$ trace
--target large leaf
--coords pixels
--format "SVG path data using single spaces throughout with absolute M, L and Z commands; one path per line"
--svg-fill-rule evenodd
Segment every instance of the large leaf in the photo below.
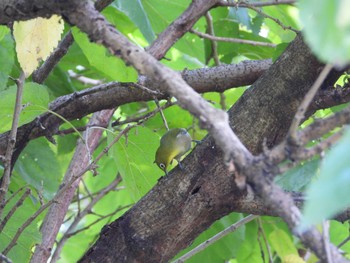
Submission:
M 123 12 L 133 21 L 135 25 L 137 25 L 140 30 L 149 43 L 150 43 L 155 40 L 155 35 L 152 28 L 146 12 L 145 11 L 142 3 L 141 0 L 119 0 L 111 4 L 114 6 L 116 6 L 119 10 Z
M 15 165 L 15 171 L 30 185 L 41 191 L 46 199 L 52 198 L 56 192 L 63 176 L 60 165 L 55 154 L 50 147 L 46 139 L 42 138 L 31 141 L 28 145 L 23 151 Z
M 350 166 L 348 154 L 350 143 L 350 129 L 348 129 L 341 140 L 329 152 L 324 159 L 320 169 L 320 175 L 318 180 L 311 185 L 307 192 L 308 199 L 305 204 L 304 211 L 303 228 L 311 224 L 316 224 L 321 222 L 325 219 L 333 216 L 344 209 L 350 206 L 350 197 L 349 193 L 350 185 Z
M 13 34 L 16 41 L 16 53 L 20 64 L 27 77 L 37 68 L 40 62 L 46 59 L 57 45 L 64 28 L 64 24 L 60 16 L 54 15 L 48 19 L 40 17 L 26 21 L 15 22 L 13 26 Z
M 237 254 L 237 261 L 240 262 L 264 262 L 262 257 L 261 252 L 259 245 L 257 241 L 258 226 L 256 222 L 251 222 L 246 225 L 246 227 L 245 238 L 241 244 L 239 244 L 240 248 Z
M 304 189 L 306 185 L 308 185 L 313 177 L 315 177 L 317 171 L 319 166 L 319 159 L 315 160 L 313 160 L 305 163 L 305 164 L 300 165 L 288 171 L 284 174 L 280 176 L 276 177 L 275 182 L 279 185 L 284 189 L 288 191 L 300 191 Z
M 269 6 L 263 8 L 263 12 L 267 14 L 272 17 L 277 18 L 282 25 L 286 27 L 291 27 L 295 29 L 301 29 L 296 18 L 297 16 L 297 12 L 296 7 L 285 5 L 277 5 L 275 6 Z M 279 24 L 272 20 L 267 18 L 264 19 L 264 24 L 267 26 L 269 39 L 273 42 L 278 44 L 281 42 L 291 42 L 295 37 L 295 32 L 285 29 Z
M 90 64 L 94 68 L 102 73 L 111 80 L 126 81 L 136 81 L 137 75 L 136 71 L 131 67 L 126 66 L 125 62 L 115 56 L 108 54 L 106 48 L 100 45 L 90 42 L 87 36 L 76 28 L 73 28 L 72 30 L 74 38 L 84 53 Z
M 285 262 L 286 258 L 291 257 L 291 256 L 298 257 L 298 252 L 292 240 L 291 236 L 282 230 L 276 228 L 269 236 L 269 243 L 272 247 L 277 253 L 278 255 L 282 260 L 282 262 Z
M 20 117 L 19 125 L 21 125 L 29 122 L 42 113 L 48 106 L 49 101 L 49 97 L 47 89 L 45 86 L 34 83 L 26 83 L 24 86 L 22 102 L 23 108 L 21 112 Z M 0 93 L 0 133 L 8 130 L 11 128 L 14 109 L 16 94 L 17 90 L 16 86 L 12 86 L 7 89 L 1 92 Z
M 155 184 L 158 178 L 163 175 L 163 172 L 153 163 L 156 150 L 159 145 L 159 137 L 153 132 L 146 128 L 140 127 L 129 132 L 127 140 L 123 136 L 113 148 L 113 157 L 114 157 L 119 171 L 127 188 L 134 201 L 138 200 L 148 192 Z M 113 140 L 110 136 L 109 141 Z
M 304 25 L 304 29 L 303 31 L 307 42 L 320 59 L 327 62 L 343 65 L 350 61 L 350 18 L 347 11 L 350 9 L 350 1 L 346 0 L 321 1 L 313 0 L 303 0 L 299 2 L 300 12 L 300 17 Z

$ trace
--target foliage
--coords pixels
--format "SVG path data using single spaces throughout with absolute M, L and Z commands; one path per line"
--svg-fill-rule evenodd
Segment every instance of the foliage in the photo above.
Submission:
M 301 1 L 299 8 L 287 5 L 262 7 L 263 15 L 247 8 L 221 7 L 210 11 L 213 21 L 214 32 L 218 36 L 242 39 L 265 43 L 276 44 L 276 47 L 219 42 L 217 48 L 220 63 L 234 63 L 248 59 L 278 58 L 295 35 L 293 31 L 282 29 L 281 24 L 298 29 L 300 23 L 296 14 L 300 8 L 301 20 L 305 28 L 305 35 L 311 47 L 320 58 L 331 63 L 343 64 L 349 61 L 349 20 L 344 12 L 349 9 L 347 1 Z M 98 163 L 98 175 L 86 174 L 76 199 L 71 205 L 60 235 L 64 234 L 77 211 L 86 205 L 91 193 L 97 193 L 110 184 L 119 172 L 124 181 L 95 205 L 90 213 L 80 222 L 75 230 L 89 228 L 72 236 L 62 250 L 60 262 L 76 262 L 96 238 L 103 226 L 119 217 L 133 204 L 146 194 L 164 174 L 153 163 L 160 136 L 165 132 L 162 117 L 158 114 L 122 137 Z M 41 86 L 27 79 L 24 89 L 23 108 L 20 118 L 20 125 L 30 122 L 48 109 L 48 103 L 63 95 L 86 89 L 89 85 L 80 81 L 69 72 L 73 72 L 94 80 L 128 82 L 137 82 L 137 72 L 122 61 L 109 53 L 104 47 L 91 43 L 85 34 L 65 24 L 65 32 L 71 28 L 75 42 L 65 56 Z M 53 146 L 43 138 L 33 140 L 24 150 L 16 163 L 11 181 L 8 197 L 22 187 L 28 187 L 33 191 L 16 212 L 0 235 L 0 252 L 4 249 L 12 239 L 19 226 L 39 208 L 41 197 L 46 203 L 59 190 L 59 186 L 71 160 L 76 142 L 80 136 L 70 134 L 62 137 L 55 136 L 57 144 Z M 303 191 L 307 189 L 310 200 L 305 205 L 305 219 L 307 223 L 319 223 L 349 206 L 349 164 L 347 156 L 350 135 L 349 130 L 340 142 L 326 156 L 324 160 L 317 158 L 299 165 L 277 178 L 276 182 L 288 191 Z M 278 218 L 262 217 L 259 225 L 256 221 L 245 225 L 192 258 L 188 262 L 263 262 L 267 262 L 270 252 L 274 262 L 303 262 L 297 250 L 303 249 L 299 241 L 295 240 L 285 224 Z M 116 0 L 102 12 L 117 29 L 139 45 L 146 47 L 178 16 L 186 9 L 190 1 L 132 0 Z M 0 63 L 0 132 L 3 133 L 11 129 L 16 88 L 8 76 L 16 77 L 20 67 L 17 59 L 23 67 L 28 64 L 28 60 L 37 62 L 38 58 L 22 60 L 18 48 L 15 55 L 15 44 L 7 27 L 0 26 L 0 56 L 5 63 Z M 163 63 L 176 70 L 192 69 L 215 65 L 211 41 L 202 39 L 191 33 L 187 33 L 169 50 Z M 43 213 L 26 229 L 8 256 L 15 262 L 28 262 L 33 246 L 40 242 L 39 222 L 44 218 Z M 197 121 L 187 112 L 176 105 L 162 111 L 170 127 L 184 127 L 189 129 L 194 139 L 202 139 L 207 133 L 200 129 Z M 154 101 L 123 104 L 114 114 L 113 120 L 123 121 L 156 110 Z M 181 255 L 243 217 L 245 215 L 233 213 L 215 223 L 195 240 L 192 246 L 177 256 Z M 225 90 L 222 97 L 216 93 L 208 93 L 202 96 L 216 107 L 224 106 L 226 110 L 233 105 L 246 88 Z M 126 125 L 106 129 L 100 144 L 93 156 L 94 159 L 119 133 Z M 338 243 L 346 238 L 347 226 L 332 221 L 330 235 Z M 88 118 L 63 123 L 61 130 L 86 125 Z M 194 29 L 203 32 L 207 30 L 206 20 L 202 18 L 195 24 Z M 20 195 L 16 195 L 6 207 L 3 218 L 14 205 Z M 16 45 L 24 44 L 15 33 Z M 266 17 L 266 15 L 278 19 L 280 24 Z M 342 248 L 349 254 L 350 244 Z M 39 29 L 38 35 L 43 35 Z M 39 55 L 43 60 L 45 55 Z

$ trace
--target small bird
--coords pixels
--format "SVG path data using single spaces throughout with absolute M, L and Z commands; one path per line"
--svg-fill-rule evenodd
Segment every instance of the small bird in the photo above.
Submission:
M 160 141 L 160 145 L 156 152 L 155 158 L 155 162 L 159 167 L 161 169 L 167 174 L 167 167 L 172 163 L 173 159 L 176 159 L 180 167 L 182 170 L 182 166 L 180 162 L 181 157 L 187 152 L 191 149 L 191 145 L 192 139 L 190 135 L 185 128 L 175 128 L 171 129 L 163 135 Z

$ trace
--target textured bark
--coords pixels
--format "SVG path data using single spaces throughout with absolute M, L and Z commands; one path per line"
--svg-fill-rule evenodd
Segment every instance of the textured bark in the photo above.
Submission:
M 50 104 L 49 109 L 68 120 L 79 119 L 91 113 L 105 109 L 113 108 L 131 102 L 146 101 L 154 99 L 154 94 L 139 88 L 132 83 L 108 83 L 72 94 L 66 95 L 58 98 Z M 259 61 L 244 61 L 238 64 L 232 65 L 225 65 L 217 67 L 192 70 L 188 70 L 182 73 L 183 77 L 197 92 L 202 93 L 212 91 L 223 91 L 229 88 L 253 84 L 252 83 L 260 76 L 271 66 L 271 60 L 263 60 Z M 29 140 L 37 138 L 41 136 L 51 136 L 56 133 L 59 127 L 63 123 L 62 119 L 50 113 L 44 113 L 31 122 L 20 127 L 18 131 L 16 148 L 19 149 L 25 145 Z M 4 154 L 7 145 L 9 131 L 0 135 L 0 154 Z M 144 78 L 144 84 L 148 88 L 157 91 L 160 87 L 159 83 L 152 81 L 148 78 Z M 155 96 L 159 99 L 169 97 L 165 93 Z
M 297 109 L 298 106 L 306 93 L 315 80 L 323 66 L 312 54 L 299 35 L 270 69 L 257 81 L 243 95 L 230 111 L 230 121 L 234 131 L 238 134 L 240 139 L 246 144 L 248 144 L 249 149 L 255 153 L 261 152 L 264 139 L 269 147 L 275 145 L 284 138 Z
M 79 0 L 64 1 L 48 0 L 33 0 L 29 1 L 23 0 L 19 0 L 15 1 L 11 0 L 2 0 L 0 3 L 0 24 L 7 24 L 11 22 L 23 20 L 28 20 L 33 18 L 42 17 L 46 17 L 48 18 L 52 15 L 61 13 L 62 10 L 74 10 Z
M 223 164 L 221 151 L 217 147 L 209 136 L 202 145 L 197 146 L 183 162 L 186 168 L 185 172 L 175 168 L 170 174 L 162 179 L 150 192 L 122 217 L 104 228 L 99 239 L 84 256 L 80 262 L 143 262 L 147 257 L 147 262 L 166 262 L 191 243 L 197 235 L 210 226 L 214 221 L 231 212 L 250 212 L 255 204 L 259 203 L 258 198 L 248 193 L 238 190 L 232 177 L 228 175 L 227 169 Z M 301 99 L 315 79 L 322 65 L 312 55 L 299 36 L 298 36 L 281 57 L 242 97 L 229 111 L 231 123 L 237 134 L 249 149 L 256 153 L 260 151 L 263 139 L 267 138 L 270 146 L 280 140 L 285 134 Z

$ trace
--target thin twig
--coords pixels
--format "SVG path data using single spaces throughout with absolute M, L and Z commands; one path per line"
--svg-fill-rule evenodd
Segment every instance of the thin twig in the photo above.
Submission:
M 172 263 L 181 263 L 190 258 L 199 252 L 203 250 L 215 242 L 219 240 L 228 234 L 234 231 L 240 227 L 241 226 L 259 217 L 256 215 L 248 215 L 248 216 L 235 223 L 217 234 L 199 245 L 195 248 L 179 258 Z
M 125 209 L 127 209 L 133 206 L 135 204 L 131 204 L 120 207 L 119 207 L 114 211 L 106 215 L 96 215 L 100 217 L 88 225 L 73 232 L 69 233 L 66 234 L 68 238 L 72 237 L 73 236 L 90 228 L 90 227 L 107 218 L 113 216 L 117 213 Z M 90 213 L 93 214 L 95 213 Z
M 215 33 L 214 29 L 213 20 L 211 15 L 209 11 L 208 11 L 205 16 L 207 24 L 207 30 L 210 36 L 211 36 L 215 37 Z M 211 44 L 212 54 L 216 67 L 217 66 L 221 65 L 221 62 L 220 62 L 218 53 L 217 48 L 217 42 L 213 39 L 209 39 L 211 40 Z M 223 92 L 221 92 L 220 95 L 220 101 L 221 109 L 226 110 L 226 104 L 225 102 L 226 98 Z
M 163 121 L 163 123 L 167 131 L 169 130 L 169 127 L 166 119 L 162 109 L 160 106 L 158 99 L 155 96 L 154 100 L 158 110 Z
M 117 177 L 106 187 L 101 190 L 91 201 L 75 218 L 69 227 L 66 232 L 57 244 L 55 251 L 52 256 L 51 262 L 53 263 L 55 262 L 59 259 L 61 251 L 65 243 L 69 237 L 69 233 L 73 231 L 77 226 L 82 219 L 89 213 L 94 205 L 119 184 L 122 180 L 122 179 L 119 173 L 118 173 Z
M 26 190 L 20 198 L 7 214 L 1 222 L 0 225 L 0 234 L 4 228 L 9 220 L 18 208 L 22 205 L 24 201 L 27 197 L 27 196 L 31 194 L 31 190 L 30 189 L 26 189 Z
M 290 30 L 296 33 L 300 32 L 299 31 L 289 26 L 285 26 L 280 20 L 273 17 L 265 13 L 260 9 L 257 7 L 261 7 L 268 6 L 282 4 L 293 4 L 297 1 L 277 1 L 269 2 L 257 3 L 259 2 L 254 3 L 250 3 L 246 1 L 233 2 L 227 1 L 219 1 L 218 4 L 220 6 L 232 6 L 237 8 L 240 7 L 245 7 L 253 10 L 264 17 L 269 19 L 273 21 L 283 28 L 285 30 Z
M 339 243 L 337 247 L 340 248 L 348 242 L 350 241 L 350 236 L 349 236 L 345 239 L 340 243 Z
M 332 65 L 328 64 L 323 68 L 323 69 L 314 83 L 308 92 L 305 96 L 296 113 L 293 120 L 289 130 L 288 133 L 288 137 L 291 139 L 295 142 L 297 141 L 297 131 L 300 124 L 304 117 L 308 107 L 312 101 L 318 90 L 328 75 L 332 68 Z
M 54 203 L 56 199 L 53 199 L 48 202 L 40 207 L 32 216 L 27 219 L 17 231 L 14 237 L 9 244 L 3 251 L 2 253 L 5 255 L 11 250 L 13 246 L 15 246 L 19 237 L 22 233 L 38 216 L 47 208 L 53 203 Z M 57 192 L 61 194 L 62 194 L 62 191 Z
M 0 253 L 0 262 L 11 263 L 12 263 L 12 260 L 10 259 L 4 255 Z
M 257 7 L 271 6 L 278 5 L 291 5 L 296 3 L 296 0 L 273 0 L 275 1 L 263 2 L 255 2 L 249 3 L 249 5 Z M 224 0 L 220 0 L 217 4 L 219 6 L 224 6 L 243 7 L 248 7 L 246 6 L 247 2 L 245 1 L 241 1 L 237 2 Z
M 343 130 L 341 130 L 336 133 L 325 139 L 316 145 L 310 148 L 305 149 L 301 149 L 294 154 L 293 155 L 293 160 L 296 155 L 295 161 L 296 160 L 306 160 L 311 158 L 317 155 L 322 153 L 328 149 L 342 138 L 343 132 Z
M 22 100 L 23 90 L 25 78 L 25 72 L 21 71 L 19 79 L 15 80 L 17 87 L 16 99 L 12 124 L 10 134 L 8 138 L 8 142 L 4 162 L 3 160 L 4 170 L 3 175 L 1 179 L 0 192 L 0 219 L 2 216 L 3 210 L 5 206 L 6 200 L 6 196 L 8 189 L 13 165 L 12 160 L 12 156 L 15 148 L 17 133 L 18 126 L 20 114 L 22 107 Z
M 285 26 L 280 20 L 273 17 L 269 15 L 268 15 L 258 8 L 250 4 L 247 4 L 247 6 L 248 8 L 253 10 L 258 13 L 264 17 L 269 19 L 273 21 L 285 30 L 289 30 L 292 31 L 297 34 L 299 33 L 299 31 L 295 29 L 290 26 Z
M 20 188 L 7 199 L 5 203 L 5 207 L 19 192 L 20 192 L 27 187 L 28 187 L 28 185 L 24 185 L 24 186 Z
M 112 127 L 117 126 L 119 126 L 131 123 L 142 123 L 144 119 L 148 119 L 153 116 L 161 110 L 163 110 L 169 107 L 177 104 L 177 102 L 173 102 L 170 100 L 169 99 L 166 103 L 159 108 L 157 107 L 156 109 L 141 116 L 127 118 L 127 119 L 123 121 L 117 120 L 112 123 Z
M 210 37 L 214 37 L 213 38 L 209 38 L 207 39 L 211 40 L 211 48 L 214 61 L 217 67 L 218 66 L 221 64 L 219 58 L 217 48 L 217 43 L 215 39 L 215 34 L 212 17 L 211 16 L 209 11 L 208 11 L 205 16 L 207 25 L 207 30 L 208 32 Z M 198 33 L 200 33 L 199 31 Z M 207 35 L 206 33 L 205 35 Z
M 91 199 L 93 199 L 93 197 L 86 184 L 84 180 L 82 179 L 81 181 L 87 194 L 90 198 Z
M 330 243 L 329 232 L 330 224 L 329 226 L 329 221 L 323 221 L 322 226 L 323 230 L 322 235 L 325 248 L 325 250 L 327 258 L 327 263 L 333 263 L 333 257 L 331 256 Z
M 265 232 L 262 225 L 261 218 L 257 218 L 258 228 L 259 226 L 259 231 L 261 234 L 263 238 L 266 248 L 267 252 L 268 252 L 269 262 L 269 263 L 273 263 L 273 260 L 271 251 L 270 246 L 266 237 Z
M 275 48 L 276 46 L 276 44 L 265 42 L 254 41 L 250 40 L 235 38 L 231 38 L 214 36 L 204 33 L 198 31 L 193 29 L 190 29 L 190 32 L 202 38 L 205 38 L 214 41 L 229 42 L 242 44 L 246 44 L 256 46 L 263 46 Z

